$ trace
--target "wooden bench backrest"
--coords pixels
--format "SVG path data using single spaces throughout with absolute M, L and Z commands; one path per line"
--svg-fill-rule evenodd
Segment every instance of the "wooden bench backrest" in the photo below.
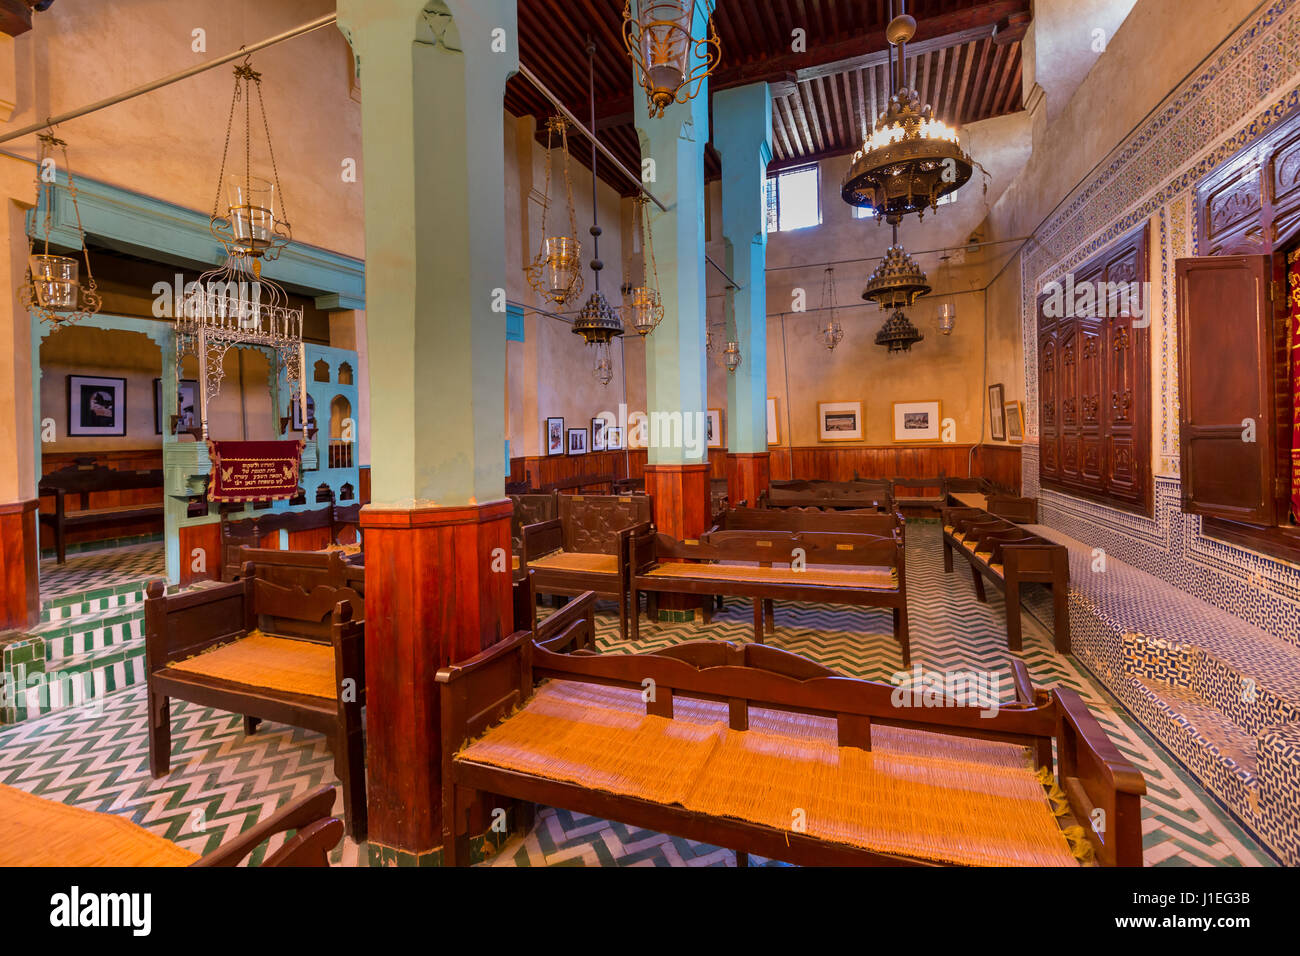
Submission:
M 855 510 L 823 511 L 819 509 L 768 509 L 741 507 L 727 510 L 722 516 L 723 520 L 718 530 L 741 530 L 834 531 L 887 535 L 903 525 L 904 520 L 900 514 Z
M 1038 524 L 1038 502 L 1036 497 L 1025 497 L 997 494 L 991 494 L 986 497 L 986 509 L 989 513 L 1020 524 Z
M 84 465 L 74 464 L 42 476 L 39 485 L 39 494 L 51 495 L 57 492 L 84 494 L 97 491 L 126 490 L 163 487 L 163 469 L 137 470 L 119 470 L 100 465 L 88 464 Z
M 511 535 L 513 553 L 520 553 L 522 546 L 523 527 L 527 525 L 551 520 L 557 517 L 558 509 L 558 492 L 543 493 L 513 494 L 508 496 L 512 502 Z
M 661 533 L 653 538 L 655 559 L 748 562 L 788 566 L 797 556 L 806 563 L 902 568 L 902 544 L 896 537 L 856 533 L 735 530 L 712 532 L 697 539 L 679 540 Z
M 618 532 L 626 527 L 652 521 L 652 498 L 644 495 L 559 495 L 558 500 L 558 516 L 562 524 L 563 546 L 566 551 L 611 554 L 618 553 Z

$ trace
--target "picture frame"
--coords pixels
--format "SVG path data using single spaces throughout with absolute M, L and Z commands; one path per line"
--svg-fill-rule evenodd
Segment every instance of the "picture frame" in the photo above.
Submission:
M 1023 407 L 1020 399 L 1004 402 L 1005 415 L 1007 428 L 1007 440 L 1015 444 L 1024 443 L 1024 428 Z
M 567 429 L 567 439 L 566 446 L 568 455 L 577 455 L 586 454 L 588 449 L 588 434 L 587 429 L 581 428 Z
M 182 431 L 199 426 L 198 393 L 198 380 L 181 379 L 177 384 L 178 393 L 176 406 L 169 408 L 164 405 L 162 394 L 162 378 L 154 378 L 155 434 L 160 435 L 164 433 L 164 428 L 170 426 L 171 415 L 178 415 L 177 431 Z
M 549 417 L 545 419 L 544 440 L 547 456 L 562 455 L 566 452 L 564 421 L 563 417 Z
M 820 402 L 818 406 L 819 441 L 860 441 L 862 437 L 862 409 L 861 402 Z
M 722 411 L 718 409 L 708 409 L 706 413 L 706 443 L 708 448 L 724 448 L 722 429 Z
M 767 444 L 771 446 L 780 444 L 779 421 L 777 411 L 777 399 L 774 397 L 767 397 Z
M 1005 401 L 1003 384 L 1000 383 L 988 386 L 988 393 L 990 432 L 992 439 L 996 441 L 1006 441 L 1006 425 L 1004 405 Z
M 591 451 L 596 452 L 607 450 L 606 437 L 606 420 L 602 417 L 596 417 L 591 419 Z
M 605 447 L 607 451 L 623 450 L 623 428 L 620 426 L 608 425 L 605 430 L 604 434 L 605 442 Z
M 920 443 L 941 441 L 941 402 L 937 399 L 923 401 L 901 402 L 893 402 L 893 441 L 897 443 Z
M 67 378 L 68 404 L 68 425 L 66 433 L 69 437 L 124 437 L 126 433 L 127 378 L 69 374 Z

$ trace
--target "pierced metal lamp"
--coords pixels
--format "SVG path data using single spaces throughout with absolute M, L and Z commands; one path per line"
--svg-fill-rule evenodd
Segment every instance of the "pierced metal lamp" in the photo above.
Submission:
M 558 305 L 563 305 L 575 301 L 583 290 L 581 259 L 582 253 L 581 244 L 577 237 L 576 214 L 572 191 L 570 156 L 567 141 L 568 120 L 558 114 L 547 121 L 547 142 L 544 202 L 541 221 L 542 241 L 540 252 L 525 269 L 526 278 L 530 286 L 542 297 Z M 547 228 L 548 213 L 551 203 L 551 186 L 554 148 L 556 137 L 563 156 L 563 171 L 570 229 L 568 235 L 552 235 Z

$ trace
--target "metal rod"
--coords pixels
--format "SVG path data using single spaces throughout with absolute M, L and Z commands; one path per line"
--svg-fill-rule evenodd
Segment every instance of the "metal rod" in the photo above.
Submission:
M 526 79 L 583 135 L 592 143 L 617 171 L 621 173 L 644 195 L 658 206 L 661 211 L 668 212 L 668 207 L 646 188 L 639 177 L 628 169 L 596 136 L 593 131 L 587 128 L 540 80 L 522 61 L 519 65 L 519 73 Z M 706 253 L 704 258 L 715 269 L 737 290 L 743 288 L 735 280 Z M 593 177 L 597 174 L 593 165 Z
M 999 240 L 993 240 L 918 251 L 910 255 L 918 256 L 942 252 L 966 250 L 996 245 L 1027 241 L 1034 236 L 1022 236 Z M 833 266 L 881 260 L 885 256 L 874 256 L 845 260 L 835 260 L 824 263 L 796 264 L 780 266 L 767 266 L 765 272 L 811 269 L 821 266 Z
M 196 66 L 178 72 L 127 91 L 57 115 L 0 136 L 0 143 L 8 142 L 134 98 L 175 83 L 279 43 L 333 24 L 337 21 L 337 14 L 329 14 L 282 33 Z

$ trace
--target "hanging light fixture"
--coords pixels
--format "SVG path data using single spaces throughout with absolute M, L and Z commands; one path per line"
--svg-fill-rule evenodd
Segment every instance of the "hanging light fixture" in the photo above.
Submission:
M 641 285 L 634 286 L 626 281 L 623 289 L 624 303 L 623 311 L 626 322 L 643 338 L 655 330 L 663 319 L 664 313 L 651 234 L 647 212 L 649 198 L 640 193 L 633 199 L 633 215 L 632 228 L 633 234 L 641 239 L 643 256 Z M 630 253 L 625 268 L 625 275 L 630 276 L 632 272 Z
M 613 366 L 609 343 L 614 337 L 623 336 L 623 324 L 605 296 L 600 290 L 600 275 L 604 264 L 599 255 L 599 240 L 602 230 L 598 223 L 597 168 L 597 152 L 594 138 L 592 144 L 592 207 L 593 221 L 589 231 L 593 238 L 593 257 L 590 264 L 594 274 L 595 289 L 580 311 L 572 327 L 573 333 L 581 335 L 587 344 L 594 347 L 596 355 L 592 374 L 602 386 L 609 384 L 613 376 Z M 589 58 L 589 90 L 591 106 L 591 129 L 595 130 L 594 67 L 595 44 L 589 40 L 587 47 Z
M 899 352 L 910 351 L 911 346 L 917 342 L 923 340 L 924 336 L 908 319 L 902 309 L 894 311 L 890 317 L 877 333 L 875 340 L 876 344 L 887 348 L 890 354 Z
M 862 295 L 862 299 L 876 302 L 882 310 L 892 311 L 891 315 L 876 335 L 875 344 L 887 347 L 890 353 L 909 351 L 912 345 L 922 340 L 924 336 L 908 319 L 901 309 L 912 306 L 916 299 L 930 292 L 927 276 L 898 242 L 897 225 L 893 227 L 893 242 L 883 259 L 869 279 Z
M 38 134 L 37 189 L 36 205 L 29 220 L 29 253 L 27 279 L 18 291 L 19 299 L 26 308 L 56 330 L 79 321 L 99 312 L 102 302 L 92 273 L 78 206 L 78 195 L 67 152 L 67 143 L 49 133 Z M 76 221 L 79 242 L 85 267 L 85 283 L 80 280 L 80 265 L 76 258 L 51 253 L 50 244 L 57 184 L 52 153 L 60 150 L 67 177 L 67 191 Z M 42 218 L 44 235 L 38 239 L 37 216 Z
M 922 219 L 926 208 L 935 208 L 940 198 L 964 185 L 972 175 L 973 161 L 959 144 L 957 131 L 934 118 L 930 104 L 921 105 L 919 93 L 905 86 L 905 43 L 915 35 L 916 21 L 905 13 L 905 0 L 898 0 L 898 14 L 890 21 L 885 35 L 896 52 L 892 53 L 891 94 L 887 111 L 880 114 L 849 167 L 842 184 L 842 198 L 851 205 L 872 209 L 877 219 L 895 225 L 912 212 Z
M 819 340 L 829 351 L 833 351 L 843 338 L 844 332 L 836 314 L 836 293 L 833 267 L 827 267 L 825 271 L 822 293 L 821 311 L 825 312 L 829 310 L 825 325 L 818 333 Z
M 693 37 L 694 16 L 698 0 L 638 0 L 638 17 L 632 15 L 631 0 L 627 0 L 623 16 L 623 39 L 634 66 L 638 82 L 646 91 L 649 116 L 661 118 L 666 108 L 674 103 L 683 103 L 694 97 L 721 60 L 721 44 L 710 13 L 708 24 L 709 35 L 698 40 Z
M 283 287 L 262 274 L 263 262 L 275 260 L 293 236 L 287 217 L 261 91 L 261 74 L 253 69 L 248 58 L 234 68 L 235 83 L 210 227 L 227 256 L 222 265 L 201 275 L 196 283 L 188 285 L 176 321 L 177 377 L 185 353 L 197 356 L 202 384 L 200 415 L 203 439 L 208 436 L 207 406 L 219 394 L 224 374 L 224 355 L 233 346 L 256 346 L 271 350 L 277 366 L 276 381 L 283 372 L 292 391 L 296 391 L 304 423 L 308 420 L 303 370 L 303 308 L 293 308 Z M 243 103 L 243 168 L 227 171 L 235 114 Z M 254 98 L 260 115 L 269 170 L 254 167 Z
M 940 333 L 946 336 L 951 335 L 955 326 L 956 312 L 955 303 L 951 295 L 937 307 L 938 326 Z M 946 254 L 941 257 L 942 262 L 941 273 L 945 286 L 949 286 L 950 274 L 950 256 Z
M 734 340 L 729 340 L 723 352 L 723 364 L 729 374 L 734 373 L 740 365 L 742 360 L 738 342 Z
M 527 282 L 543 298 L 560 305 L 575 301 L 584 289 L 581 262 L 581 244 L 577 237 L 576 212 L 573 198 L 569 151 L 567 141 L 568 122 L 563 116 L 555 115 L 546 122 L 547 138 L 545 169 L 545 190 L 541 224 L 542 240 L 541 249 L 531 264 L 524 268 Z M 569 235 L 550 235 L 547 226 L 549 210 L 552 202 L 551 189 L 553 165 L 553 154 L 557 139 L 561 151 L 569 222 Z

